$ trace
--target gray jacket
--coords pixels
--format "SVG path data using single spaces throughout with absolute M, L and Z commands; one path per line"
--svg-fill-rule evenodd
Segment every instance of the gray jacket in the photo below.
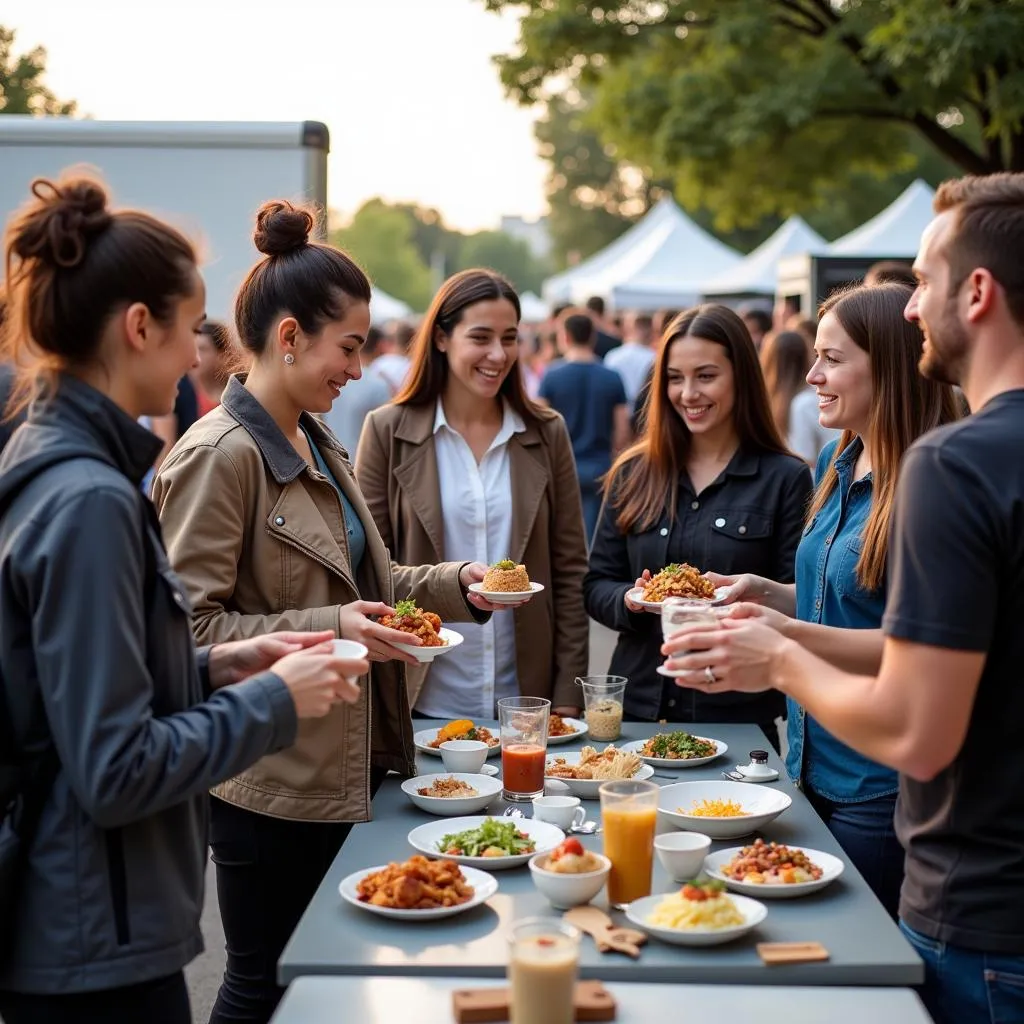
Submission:
M 0 969 L 0 988 L 35 993 L 75 992 L 130 985 L 173 973 L 201 952 L 200 920 L 207 838 L 207 789 L 294 741 L 297 725 L 292 699 L 280 678 L 269 672 L 210 695 L 193 644 L 187 593 L 167 563 L 154 510 L 138 485 L 159 449 L 159 441 L 107 398 L 75 378 L 62 377 L 54 397 L 33 411 L 0 458 L 0 568 L 0 691 L 22 751 L 38 751 L 53 741 L 61 766 L 32 844 L 19 905 L 14 953 Z

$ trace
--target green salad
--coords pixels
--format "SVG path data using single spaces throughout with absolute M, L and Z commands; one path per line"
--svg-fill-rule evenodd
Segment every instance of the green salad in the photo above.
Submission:
M 647 740 L 640 752 L 644 757 L 674 760 L 685 760 L 716 756 L 717 748 L 715 743 L 692 735 L 684 731 L 658 734 Z
M 475 857 L 497 857 L 535 853 L 535 842 L 527 835 L 518 829 L 514 822 L 488 818 L 480 826 L 457 833 L 446 834 L 438 844 L 438 849 L 441 853 Z

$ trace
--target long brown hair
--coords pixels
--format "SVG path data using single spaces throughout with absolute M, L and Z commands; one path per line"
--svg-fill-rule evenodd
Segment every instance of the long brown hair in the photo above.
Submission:
M 790 409 L 793 399 L 807 386 L 806 376 L 813 362 L 811 351 L 803 334 L 795 331 L 770 332 L 765 338 L 760 353 L 760 360 L 770 400 L 773 417 L 780 434 L 784 437 L 788 434 Z
M 667 504 L 671 515 L 675 516 L 678 479 L 686 466 L 691 447 L 691 432 L 669 402 L 667 364 L 673 343 L 690 336 L 722 345 L 733 366 L 735 395 L 732 413 L 741 449 L 788 454 L 773 419 L 756 349 L 745 324 L 735 312 L 721 304 L 704 304 L 681 313 L 670 323 L 660 344 L 653 373 L 646 424 L 642 437 L 616 460 L 604 481 L 618 511 L 617 526 L 621 532 L 650 529 L 659 519 Z
M 884 583 L 890 522 L 900 463 L 907 448 L 926 431 L 960 418 L 953 387 L 924 378 L 918 371 L 923 339 L 918 327 L 904 319 L 903 312 L 914 290 L 897 282 L 871 286 L 858 285 L 830 296 L 820 307 L 820 318 L 832 312 L 847 335 L 869 356 L 872 384 L 872 397 L 869 428 L 872 475 L 872 506 L 862 537 L 862 551 L 856 567 L 859 584 L 869 591 L 879 590 Z M 816 489 L 808 514 L 808 522 L 821 511 L 838 484 L 837 459 L 856 439 L 856 433 L 846 429 L 841 436 L 834 455 Z
M 494 271 L 483 269 L 468 269 L 454 275 L 445 281 L 435 296 L 420 326 L 412 346 L 410 370 L 404 386 L 394 399 L 395 404 L 425 405 L 434 404 L 443 393 L 448 379 L 449 367 L 447 355 L 438 348 L 436 342 L 438 332 L 449 337 L 467 308 L 479 302 L 506 299 L 515 309 L 517 321 L 521 320 L 521 308 L 518 295 L 509 281 Z M 521 372 L 515 366 L 502 383 L 499 393 L 524 420 L 536 421 L 548 418 L 550 414 L 532 401 L 526 393 Z

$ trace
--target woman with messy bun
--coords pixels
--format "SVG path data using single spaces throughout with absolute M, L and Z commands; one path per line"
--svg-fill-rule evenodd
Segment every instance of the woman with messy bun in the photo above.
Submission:
M 5 354 L 19 373 L 15 404 L 36 399 L 0 459 L 0 1014 L 8 1024 L 128 1020 L 159 1024 L 186 1024 L 191 1019 L 182 969 L 202 948 L 199 920 L 203 894 L 209 787 L 293 742 L 300 720 L 326 714 L 336 699 L 354 701 L 365 660 L 336 658 L 327 642 L 332 634 L 284 633 L 195 651 L 186 592 L 168 564 L 153 509 L 138 487 L 161 443 L 136 420 L 170 411 L 178 379 L 196 359 L 195 333 L 204 320 L 205 291 L 191 244 L 175 230 L 143 212 L 110 210 L 103 187 L 84 177 L 32 183 L 32 199 L 9 223 L 4 240 L 6 280 Z
M 236 295 L 236 335 L 253 356 L 250 372 L 230 378 L 219 407 L 190 429 L 170 453 L 156 477 L 154 493 L 172 562 L 188 586 L 197 640 L 209 642 L 256 635 L 272 629 L 324 629 L 367 646 L 373 669 L 355 706 L 341 709 L 304 733 L 292 749 L 266 758 L 214 791 L 211 840 L 228 951 L 227 971 L 211 1021 L 267 1021 L 279 999 L 275 963 L 353 823 L 370 819 L 372 791 L 388 770 L 415 775 L 414 747 L 404 668 L 415 660 L 393 645 L 411 639 L 376 622 L 406 596 L 451 622 L 486 618 L 493 606 L 468 593 L 467 585 L 483 579 L 485 566 L 456 562 L 411 568 L 393 565 L 342 446 L 314 415 L 327 412 L 348 381 L 361 376 L 359 353 L 369 328 L 370 285 L 364 273 L 343 251 L 310 239 L 316 221 L 311 211 L 279 200 L 265 204 L 258 213 L 254 242 L 264 256 L 252 269 Z

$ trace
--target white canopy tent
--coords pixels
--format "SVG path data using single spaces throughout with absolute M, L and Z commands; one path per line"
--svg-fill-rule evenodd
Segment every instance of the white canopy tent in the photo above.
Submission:
M 520 304 L 523 323 L 538 323 L 547 320 L 550 311 L 548 303 L 532 292 L 527 291 L 520 296 Z
M 709 276 L 725 271 L 740 261 L 740 254 L 722 243 L 696 225 L 669 196 L 654 205 L 645 217 L 607 247 L 577 266 L 545 282 L 542 293 L 549 303 L 570 301 L 580 303 L 594 295 L 604 297 L 610 308 L 650 311 L 691 305 L 699 299 L 701 282 Z
M 405 303 L 391 296 L 377 287 L 373 287 L 370 306 L 371 322 L 376 326 L 391 320 L 402 319 L 412 315 L 412 308 Z
M 778 264 L 783 257 L 796 254 L 807 253 L 814 255 L 824 253 L 828 248 L 828 243 L 801 218 L 795 215 L 787 220 L 764 242 L 738 263 L 724 272 L 706 280 L 701 289 L 703 296 L 772 296 L 776 293 Z
M 888 207 L 860 227 L 832 243 L 828 250 L 828 255 L 868 257 L 912 257 L 916 255 L 924 229 L 934 216 L 932 206 L 934 190 L 918 178 Z

